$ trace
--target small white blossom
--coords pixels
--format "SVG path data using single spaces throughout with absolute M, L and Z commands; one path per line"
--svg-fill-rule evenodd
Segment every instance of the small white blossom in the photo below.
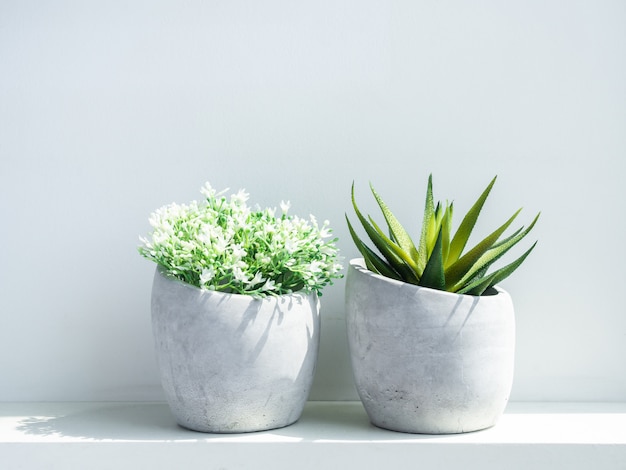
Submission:
M 239 206 L 243 206 L 249 198 L 249 195 L 245 190 L 241 189 L 235 194 L 231 195 L 231 202 Z
M 256 253 L 255 256 L 255 260 L 259 262 L 260 264 L 265 265 L 269 264 L 271 262 L 271 258 L 265 254 L 260 253 Z
M 143 237 L 140 236 L 139 239 L 140 241 L 146 248 L 151 249 L 152 249 L 152 245 L 150 241 L 147 238 Z
M 268 222 L 263 225 L 263 234 L 266 235 L 276 233 L 276 227 L 272 224 Z
M 318 273 L 322 271 L 323 264 L 318 261 L 314 261 L 310 263 L 309 268 L 308 270 L 312 273 Z
M 232 248 L 232 254 L 235 259 L 239 259 L 243 258 L 246 254 L 246 250 L 240 245 L 239 244 L 235 244 Z
M 228 246 L 226 239 L 222 236 L 220 234 L 220 236 L 213 240 L 213 247 L 218 255 L 219 255 L 223 254 L 226 250 Z
M 257 272 L 253 278 L 249 281 L 248 280 L 248 284 L 252 285 L 256 285 L 261 283 L 265 280 L 264 279 L 261 273 L 262 272 Z
M 202 271 L 200 278 L 200 282 L 202 286 L 206 285 L 212 281 L 215 275 L 215 270 L 212 268 L 204 268 Z
M 249 282 L 248 277 L 244 271 L 238 266 L 234 266 L 232 269 L 233 274 L 235 280 L 243 283 L 247 283 Z
M 276 287 L 274 281 L 270 279 L 269 278 L 261 288 L 262 291 L 272 291 L 276 289 Z
M 329 227 L 330 224 L 328 220 L 325 220 L 320 231 L 320 237 L 323 238 L 327 238 L 331 236 L 331 231 Z
M 196 248 L 196 244 L 190 241 L 182 240 L 180 242 L 183 249 L 190 252 L 194 250 Z
M 208 200 L 216 196 L 216 192 L 209 183 L 210 182 L 206 182 L 202 188 L 201 187 L 200 191 Z
M 291 254 L 295 252 L 298 248 L 298 240 L 288 239 L 286 240 L 285 241 L 285 249 L 287 253 Z

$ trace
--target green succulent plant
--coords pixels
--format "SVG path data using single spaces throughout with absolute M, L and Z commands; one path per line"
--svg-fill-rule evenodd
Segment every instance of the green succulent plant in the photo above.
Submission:
M 349 231 L 356 246 L 362 255 L 369 270 L 380 275 L 417 285 L 462 294 L 480 296 L 514 272 L 523 262 L 537 244 L 536 240 L 528 250 L 513 262 L 488 274 L 491 266 L 530 232 L 539 218 L 539 213 L 527 228 L 522 227 L 504 238 L 500 238 L 522 210 L 517 210 L 508 220 L 472 248 L 463 253 L 482 208 L 496 180 L 495 176 L 468 212 L 453 236 L 452 229 L 453 203 L 434 205 L 431 174 L 428 179 L 425 207 L 419 243 L 415 245 L 410 236 L 370 183 L 370 188 L 387 224 L 387 233 L 369 216 L 365 217 L 358 208 L 355 199 L 353 182 L 351 194 L 354 210 L 365 231 L 380 255 L 359 238 L 346 214 Z

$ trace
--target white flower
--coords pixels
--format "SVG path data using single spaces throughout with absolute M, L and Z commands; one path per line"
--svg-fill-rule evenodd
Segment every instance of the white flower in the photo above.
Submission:
M 253 278 L 249 282 L 248 280 L 248 284 L 252 285 L 256 285 L 261 283 L 265 280 L 264 279 L 262 276 L 261 272 L 257 272 Z
M 228 245 L 226 239 L 222 236 L 220 234 L 220 236 L 213 240 L 213 247 L 217 254 L 221 254 L 225 252 Z
M 269 264 L 271 262 L 271 258 L 265 254 L 260 253 L 256 253 L 255 256 L 255 258 L 260 264 L 265 265 Z
M 154 232 L 153 235 L 152 241 L 155 246 L 168 243 L 171 239 L 172 238 L 170 234 L 162 232 Z
M 320 246 L 319 250 L 322 254 L 329 257 L 333 257 L 336 255 L 337 251 L 333 246 L 325 245 Z
M 204 245 L 210 245 L 211 243 L 211 239 L 209 235 L 206 231 L 197 234 L 196 238 L 198 242 L 199 242 Z
M 235 259 L 239 259 L 243 258 L 246 254 L 246 250 L 242 248 L 243 247 L 239 244 L 235 244 L 232 248 L 232 254 Z
M 327 238 L 331 236 L 331 231 L 329 227 L 330 224 L 328 220 L 325 220 L 321 229 L 320 232 L 319 236 L 322 238 Z
M 232 194 L 231 197 L 231 203 L 235 204 L 237 206 L 243 206 L 249 198 L 249 194 L 243 189 L 240 189 L 237 194 Z
M 210 267 L 212 268 L 204 268 L 202 271 L 200 278 L 200 282 L 202 286 L 204 286 L 212 281 L 215 276 L 215 272 L 214 268 Z
M 222 238 L 224 238 L 224 233 L 223 228 L 219 226 L 209 225 L 202 228 L 202 232 L 207 235 L 210 239 L 216 240 Z
M 216 193 L 215 189 L 213 189 L 209 182 L 206 182 L 202 188 L 200 190 L 201 193 L 208 199 L 215 197 Z
M 287 238 L 284 245 L 287 252 L 287 253 L 292 254 L 298 249 L 298 244 L 296 240 L 288 239 Z
M 234 266 L 232 270 L 235 280 L 244 283 L 248 283 L 248 277 L 246 273 L 238 266 Z
M 275 282 L 272 280 L 270 279 L 269 278 L 261 288 L 262 291 L 272 291 L 276 289 Z
M 196 244 L 190 241 L 182 240 L 180 241 L 181 245 L 183 248 L 185 250 L 189 252 L 193 251 L 196 246 Z
M 284 202 L 286 201 L 281 201 L 280 206 L 283 213 L 284 214 L 286 215 L 291 205 L 290 206 L 290 201 Z
M 320 261 L 314 260 L 309 265 L 308 270 L 312 273 L 320 273 L 322 270 L 323 265 Z
M 268 222 L 263 224 L 263 232 L 265 235 L 272 234 L 276 233 L 276 229 L 275 225 L 272 224 Z
M 147 248 L 149 249 L 153 248 L 153 246 L 152 244 L 147 238 L 143 237 L 140 236 L 139 239 L 142 244 Z

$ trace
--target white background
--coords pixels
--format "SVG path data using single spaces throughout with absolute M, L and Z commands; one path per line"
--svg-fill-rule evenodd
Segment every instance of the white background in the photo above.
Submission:
M 200 198 L 199 189 L 207 179 L 217 188 L 246 188 L 262 207 L 291 199 L 292 212 L 331 220 L 345 259 L 356 255 L 345 226 L 344 212 L 350 212 L 349 189 L 354 179 L 362 205 L 372 212 L 366 183 L 371 180 L 401 220 L 416 232 L 420 223 L 427 175 L 433 172 L 436 198 L 455 200 L 458 219 L 496 173 L 499 177 L 478 229 L 483 235 L 524 205 L 518 224 L 527 224 L 540 209 L 543 216 L 527 242 L 540 239 L 535 252 L 505 284 L 516 302 L 518 341 L 513 400 L 626 400 L 626 316 L 624 282 L 626 219 L 626 1 L 318 1 L 314 2 L 272 1 L 0 1 L 0 400 L 149 400 L 162 398 L 153 352 L 149 311 L 153 265 L 136 254 L 138 236 L 147 233 L 149 212 L 164 204 Z M 343 311 L 343 280 L 324 291 L 321 354 L 311 399 L 356 399 L 347 353 Z

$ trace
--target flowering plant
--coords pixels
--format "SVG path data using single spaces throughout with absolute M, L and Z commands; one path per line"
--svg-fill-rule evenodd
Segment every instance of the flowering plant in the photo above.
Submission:
M 163 267 L 168 274 L 202 289 L 264 297 L 302 291 L 320 293 L 324 286 L 341 277 L 342 266 L 338 261 L 338 252 L 327 220 L 320 227 L 313 216 L 308 220 L 288 215 L 289 203 L 281 202 L 281 215 L 277 217 L 275 208 L 253 210 L 246 204 L 249 194 L 243 189 L 227 198 L 224 190 L 218 193 L 207 182 L 201 190 L 206 199 L 201 202 L 194 201 L 186 205 L 172 204 L 164 206 L 154 212 L 149 219 L 152 228 L 151 239 L 140 237 L 142 244 L 138 249 L 141 255 Z

